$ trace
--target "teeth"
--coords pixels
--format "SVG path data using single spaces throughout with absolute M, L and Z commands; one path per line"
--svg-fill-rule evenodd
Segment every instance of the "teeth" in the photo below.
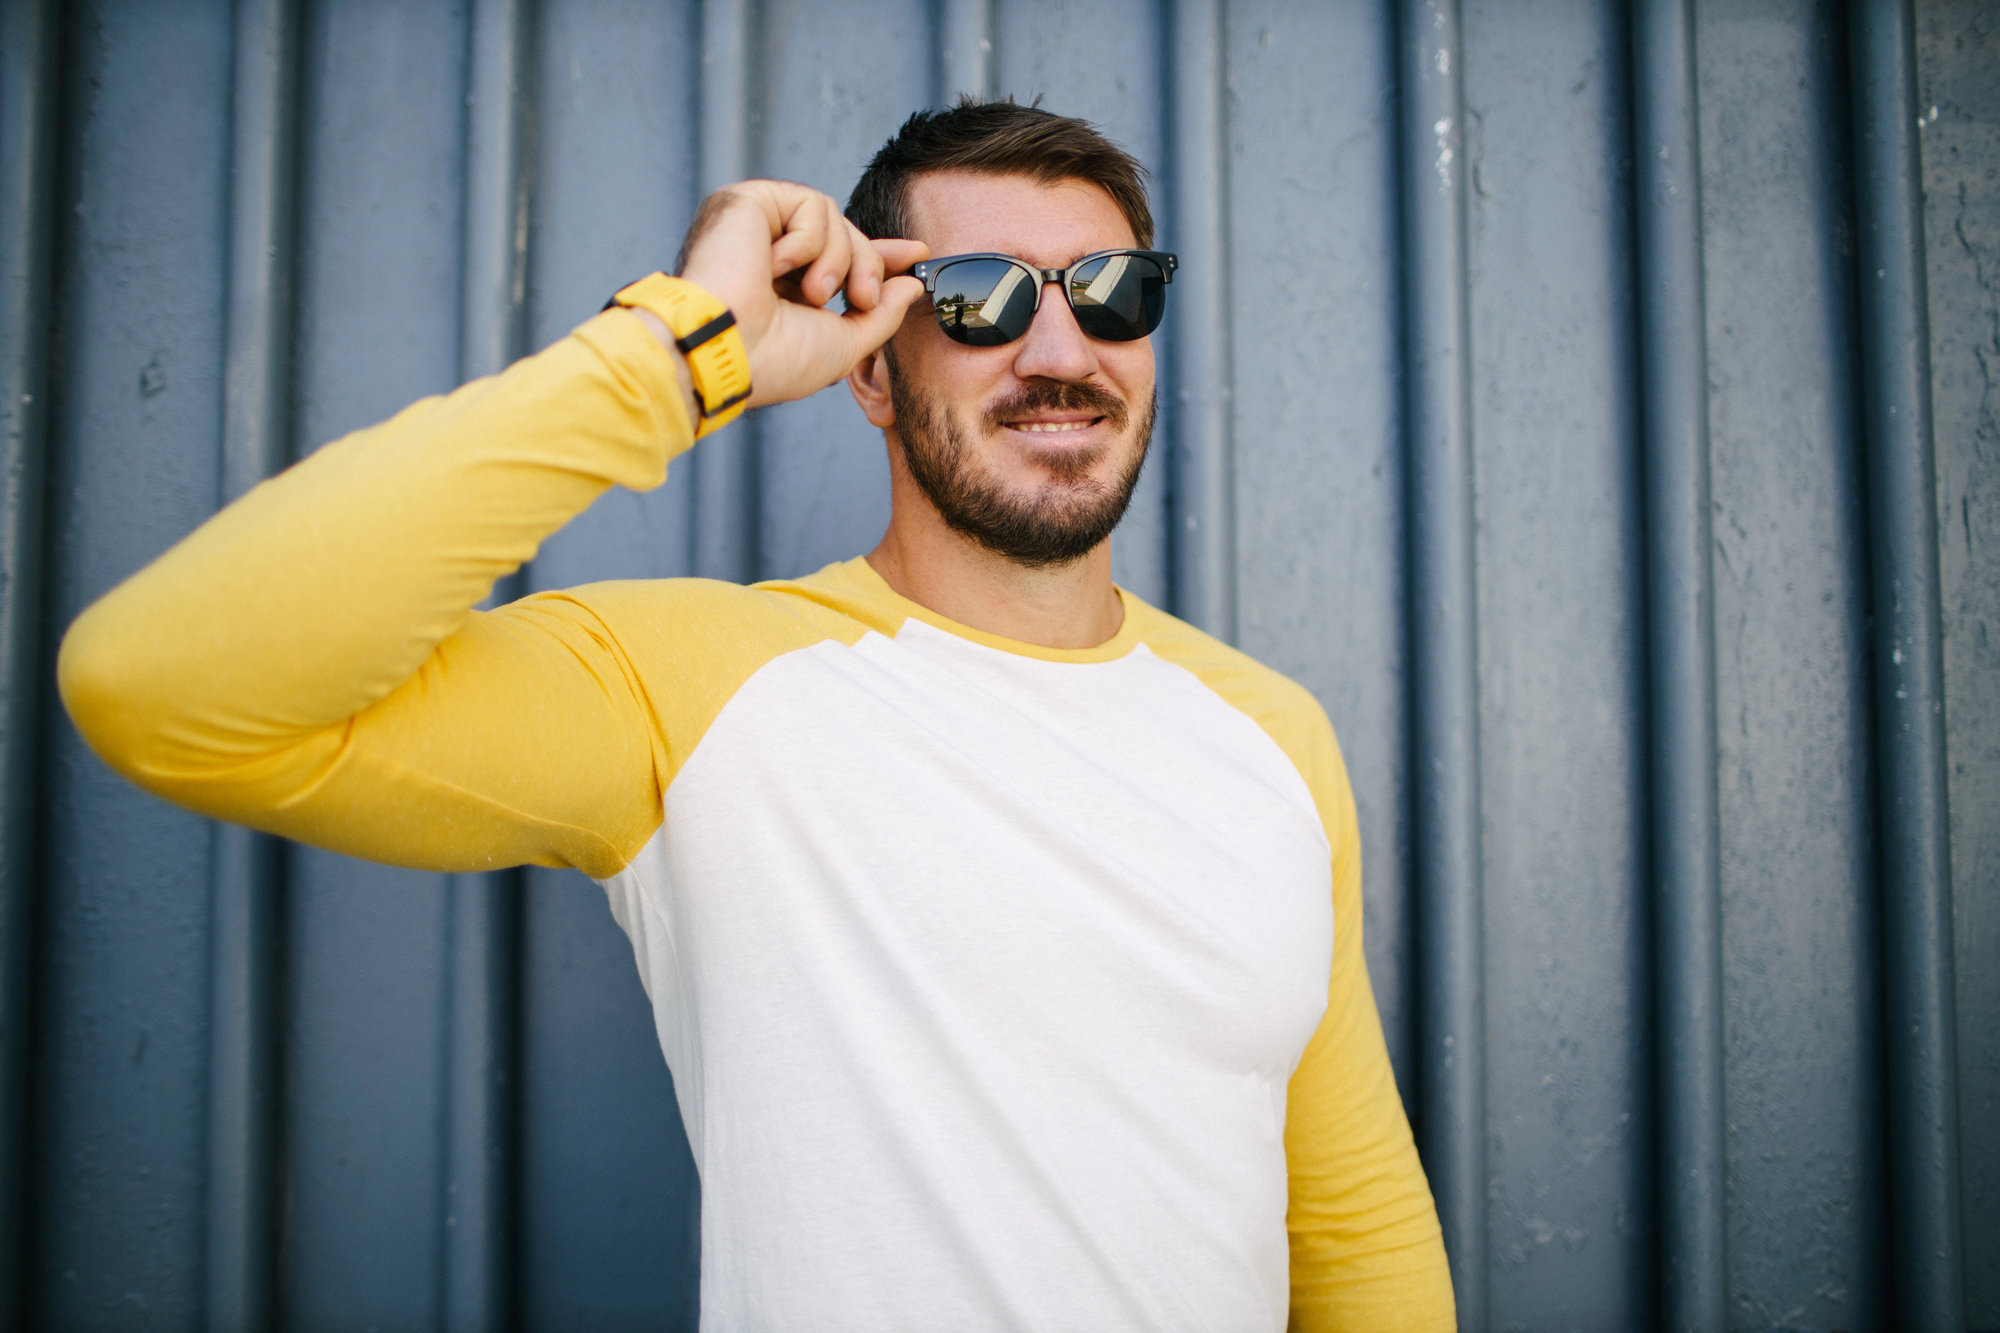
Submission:
M 1054 433 L 1074 431 L 1088 428 L 1093 423 L 1086 421 L 1059 423 L 1018 423 L 1013 428 L 1024 431 L 1039 433 Z

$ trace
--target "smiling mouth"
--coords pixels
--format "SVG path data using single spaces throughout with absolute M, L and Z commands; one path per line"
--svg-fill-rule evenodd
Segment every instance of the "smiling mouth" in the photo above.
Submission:
M 1036 377 L 987 409 L 985 426 L 1037 438 L 1035 445 L 1022 444 L 1031 449 L 1042 446 L 1062 450 L 1086 444 L 1101 428 L 1114 434 L 1122 431 L 1128 419 L 1124 402 L 1106 389 L 1090 382 L 1057 381 Z
M 1012 422 L 1004 423 L 1008 429 L 1030 433 L 1042 433 L 1049 434 L 1070 433 L 1086 430 L 1103 422 L 1104 418 L 1100 416 L 1084 420 L 1057 422 Z

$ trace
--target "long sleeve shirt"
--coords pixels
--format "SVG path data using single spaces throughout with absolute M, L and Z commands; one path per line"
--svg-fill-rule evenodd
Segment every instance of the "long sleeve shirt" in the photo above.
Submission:
M 690 579 L 602 583 L 476 611 L 493 585 L 610 486 L 653 487 L 692 438 L 669 355 L 628 311 L 611 310 L 542 353 L 328 446 L 232 505 L 80 617 L 60 654 L 62 696 L 84 737 L 119 773 L 183 807 L 340 852 L 423 869 L 572 866 L 600 882 L 636 953 L 702 1180 L 702 1310 L 705 1329 L 1450 1329 L 1454 1311 L 1435 1212 L 1396 1092 L 1362 955 L 1359 846 L 1348 779 L 1326 715 L 1297 685 L 1122 590 L 1123 628 L 1098 648 L 1056 651 L 981 633 L 898 596 L 862 559 L 754 588 Z

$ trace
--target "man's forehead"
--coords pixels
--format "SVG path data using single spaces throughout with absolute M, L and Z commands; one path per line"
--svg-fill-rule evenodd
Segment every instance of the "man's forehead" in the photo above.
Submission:
M 1109 192 L 1092 182 L 1073 178 L 1050 183 L 1026 176 L 947 171 L 922 174 L 911 181 L 907 200 L 913 238 L 926 242 L 933 256 L 988 251 L 1011 254 L 1046 267 L 1061 267 L 1093 251 L 1137 245 L 1131 227 Z

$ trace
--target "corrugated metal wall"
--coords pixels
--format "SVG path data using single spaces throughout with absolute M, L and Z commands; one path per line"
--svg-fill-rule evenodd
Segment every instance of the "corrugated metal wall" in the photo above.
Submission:
M 5 416 L 3 913 L 0 923 L 0 1326 L 28 1328 L 692 1328 L 699 1191 L 628 949 L 593 886 L 572 873 L 447 877 L 386 870 L 204 824 L 123 786 L 86 752 L 53 702 L 48 663 L 72 616 L 273 466 L 562 335 L 621 281 L 667 262 L 702 190 L 756 172 L 845 194 L 866 157 L 910 110 L 961 90 L 1012 92 L 1097 121 L 1153 167 L 1164 243 L 1184 258 L 1164 339 L 1160 443 L 1115 547 L 1119 577 L 1310 685 L 1342 732 L 1365 830 L 1370 970 L 1449 1234 L 1467 1329 L 2000 1328 L 2000 247 L 2000 5 L 1542 0 L 621 2 L 617 0 L 7 0 L 0 32 L 0 410 Z M 883 450 L 841 388 L 733 426 L 649 497 L 615 493 L 545 547 L 523 588 L 632 575 L 790 576 L 868 548 L 887 517 Z

